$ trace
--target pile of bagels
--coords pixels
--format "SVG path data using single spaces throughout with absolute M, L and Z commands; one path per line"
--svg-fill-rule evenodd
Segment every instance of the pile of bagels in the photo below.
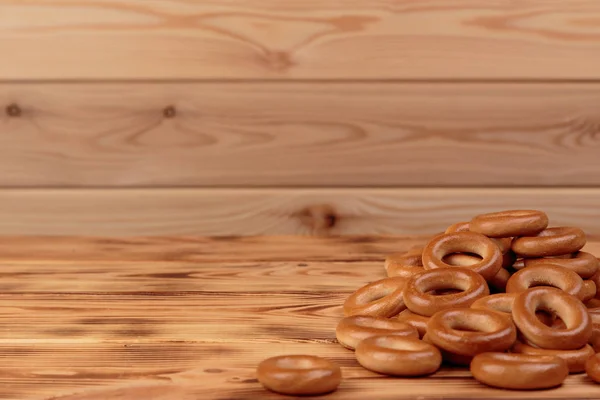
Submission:
M 594 382 L 600 382 L 600 339 L 600 282 L 599 260 L 593 255 L 581 250 L 586 243 L 585 233 L 577 227 L 548 227 L 549 221 L 546 213 L 536 210 L 511 210 L 475 216 L 471 221 L 454 224 L 422 246 L 413 248 L 404 253 L 390 254 L 385 261 L 386 278 L 369 283 L 348 297 L 343 305 L 344 317 L 336 327 L 336 336 L 341 345 L 354 351 L 357 362 L 366 369 L 380 374 L 403 377 L 415 377 L 435 373 L 443 363 L 468 367 L 476 380 L 488 386 L 519 390 L 544 389 L 560 386 L 570 373 L 586 373 Z M 342 379 L 339 367 L 327 360 L 313 356 L 283 356 L 266 360 L 258 366 L 258 379 L 267 388 L 285 394 L 320 394 L 335 390 Z M 306 372 L 305 376 L 293 375 Z

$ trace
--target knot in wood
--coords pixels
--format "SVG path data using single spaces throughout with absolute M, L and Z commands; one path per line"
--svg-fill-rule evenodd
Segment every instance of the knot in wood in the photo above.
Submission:
M 22 113 L 22 109 L 16 104 L 14 103 L 7 105 L 5 111 L 8 116 L 13 117 L 20 117 Z
M 290 57 L 288 53 L 284 51 L 270 51 L 265 54 L 265 60 L 271 70 L 281 72 L 283 72 L 291 68 L 294 64 Z
M 325 205 L 315 205 L 309 206 L 298 212 L 297 215 L 300 221 L 312 231 L 319 233 L 330 230 L 335 227 L 339 220 L 339 217 L 332 206 L 324 204 Z
M 168 106 L 164 108 L 163 113 L 164 117 L 167 118 L 173 118 L 176 116 L 177 112 L 175 107 L 173 106 Z

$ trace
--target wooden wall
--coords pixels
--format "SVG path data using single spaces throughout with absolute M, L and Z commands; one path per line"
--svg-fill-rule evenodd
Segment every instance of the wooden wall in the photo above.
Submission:
M 503 208 L 544 208 L 556 224 L 577 224 L 594 234 L 600 234 L 600 27 L 600 1 L 522 0 L 518 1 L 454 0 L 0 0 L 0 234 L 81 234 L 86 235 L 432 233 L 476 213 Z

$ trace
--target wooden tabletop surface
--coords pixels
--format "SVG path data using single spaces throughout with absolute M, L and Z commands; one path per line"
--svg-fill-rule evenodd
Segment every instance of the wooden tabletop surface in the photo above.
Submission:
M 384 277 L 383 256 L 424 242 L 425 237 L 354 237 L 341 238 L 285 237 L 211 238 L 173 237 L 117 239 L 89 238 L 4 237 L 0 242 L 1 277 L 0 284 L 0 399 L 59 399 L 63 400 L 138 399 L 158 400 L 227 399 L 281 399 L 285 397 L 266 392 L 256 380 L 255 367 L 263 358 L 285 354 L 312 354 L 327 357 L 342 366 L 344 379 L 338 391 L 325 398 L 332 399 L 410 399 L 505 398 L 570 399 L 600 398 L 600 385 L 595 385 L 583 374 L 570 376 L 562 387 L 548 391 L 515 392 L 490 389 L 473 380 L 467 370 L 444 368 L 429 378 L 399 379 L 382 376 L 366 371 L 357 364 L 352 353 L 336 343 L 334 329 L 342 315 L 341 304 L 348 295 L 367 282 Z M 586 249 L 599 256 L 600 241 L 590 241 Z

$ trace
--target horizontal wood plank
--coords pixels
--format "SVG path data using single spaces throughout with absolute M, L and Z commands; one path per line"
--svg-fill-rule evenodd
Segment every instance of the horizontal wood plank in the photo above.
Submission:
M 56 236 L 0 236 L 0 261 L 8 263 L 29 263 L 33 265 L 43 263 L 52 267 L 64 265 L 65 261 L 74 262 L 84 262 L 92 268 L 91 262 L 124 263 L 134 261 L 151 263 L 160 262 L 178 263 L 183 262 L 205 263 L 244 262 L 297 261 L 302 264 L 311 261 L 371 261 L 382 262 L 386 254 L 397 251 L 404 251 L 427 240 L 427 236 L 357 236 L 291 236 L 248 236 L 201 237 L 193 236 L 112 237 Z
M 597 28 L 600 5 L 593 0 L 496 2 L 484 0 L 457 0 L 450 4 L 443 0 L 402 1 L 336 0 L 179 1 L 175 0 L 146 1 L 142 0 L 100 1 L 78 0 L 46 1 L 5 1 L 0 4 L 0 52 L 11 60 L 0 64 L 0 76 L 4 79 L 210 79 L 401 78 L 406 79 L 453 78 L 557 78 L 581 79 L 600 78 L 600 35 Z
M 343 318 L 342 307 L 345 298 L 365 283 L 361 283 L 346 291 L 313 292 L 309 287 L 299 286 L 296 292 L 280 292 L 275 282 L 264 278 L 263 292 L 177 292 L 173 290 L 165 293 L 149 292 L 145 294 L 121 293 L 100 293 L 74 294 L 66 292 L 55 294 L 0 294 L 0 319 L 7 321 L 0 330 L 0 343 L 34 343 L 38 342 L 51 343 L 79 342 L 86 343 L 113 342 L 120 343 L 171 342 L 232 343 L 260 342 L 291 343 L 313 342 L 336 343 L 335 328 L 339 320 Z M 371 272 L 371 277 L 384 277 L 383 265 Z
M 6 111 L 0 118 L 0 187 L 119 187 L 346 186 L 581 186 L 600 185 L 600 133 L 600 84 L 511 84 L 301 83 L 243 84 L 227 83 L 163 84 L 0 84 L 0 103 Z
M 59 292 L 78 293 L 94 292 L 111 293 L 168 293 L 172 292 L 183 293 L 202 291 L 209 292 L 263 292 L 271 290 L 276 287 L 278 291 L 301 292 L 352 291 L 370 281 L 375 276 L 385 277 L 382 260 L 366 261 L 278 261 L 221 262 L 135 261 L 126 262 L 126 268 L 121 261 L 56 261 L 51 263 L 47 261 L 14 260 L 9 262 L 0 262 L 0 292 L 55 293 Z M 295 281 L 300 277 L 304 284 L 300 288 Z M 244 282 L 243 286 L 238 285 L 240 281 Z M 403 244 L 397 248 L 405 249 Z M 331 257 L 336 255 L 333 251 Z
M 561 188 L 517 189 L 513 188 L 477 189 L 356 189 L 117 189 L 113 190 L 93 189 L 0 189 L 0 234 L 9 235 L 161 236 L 176 235 L 309 235 L 357 235 L 380 234 L 428 235 L 439 233 L 453 223 L 470 219 L 477 214 L 507 209 L 540 209 L 547 212 L 553 226 L 570 225 L 579 226 L 590 235 L 600 235 L 600 189 L 565 189 Z
M 156 400 L 237 399 L 244 400 L 259 399 L 278 400 L 281 396 L 266 391 L 257 380 L 255 370 L 259 362 L 268 357 L 289 354 L 310 354 L 322 356 L 341 365 L 343 380 L 338 390 L 326 397 L 333 400 L 342 399 L 361 400 L 368 397 L 386 400 L 406 400 L 418 398 L 424 400 L 485 398 L 504 399 L 561 399 L 584 400 L 600 396 L 600 386 L 596 385 L 583 374 L 570 375 L 563 385 L 550 391 L 509 391 L 490 388 L 475 381 L 467 370 L 444 367 L 428 378 L 405 379 L 384 377 L 366 370 L 358 365 L 352 352 L 336 344 L 312 343 L 223 343 L 219 344 L 177 343 L 132 343 L 127 345 L 110 343 L 79 343 L 51 344 L 41 343 L 34 345 L 1 343 L 0 348 L 3 362 L 0 368 L 0 398 L 14 400 L 93 400 L 118 399 L 131 400 L 143 398 Z

